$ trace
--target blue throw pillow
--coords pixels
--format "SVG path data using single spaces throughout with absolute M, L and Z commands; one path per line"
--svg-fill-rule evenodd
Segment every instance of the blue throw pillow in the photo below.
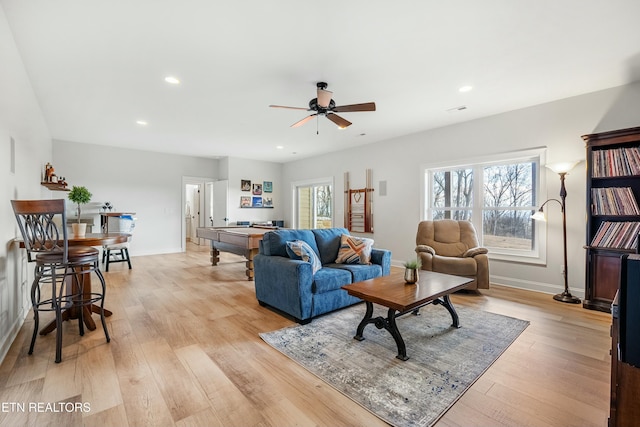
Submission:
M 296 240 L 294 241 L 290 241 L 286 243 L 286 249 L 287 253 L 291 259 L 302 260 L 311 263 L 312 267 L 312 273 L 315 274 L 322 266 L 320 261 L 317 255 L 313 249 L 305 242 L 301 240 Z

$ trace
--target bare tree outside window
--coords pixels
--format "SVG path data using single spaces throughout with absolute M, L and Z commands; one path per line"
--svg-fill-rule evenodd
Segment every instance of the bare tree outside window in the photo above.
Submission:
M 331 224 L 332 210 L 332 204 L 331 206 L 332 197 L 331 186 L 327 185 L 323 186 L 318 186 L 315 188 L 316 192 L 316 216 L 317 220 L 316 227 L 319 228 L 324 228 L 327 223 Z
M 507 162 L 500 164 L 467 166 L 459 168 L 433 171 L 429 175 L 431 183 L 429 217 L 434 220 L 443 219 L 468 220 L 473 222 L 481 237 L 483 245 L 490 248 L 497 248 L 509 251 L 533 251 L 535 245 L 533 224 L 530 216 L 535 210 L 535 186 L 537 181 L 538 161 L 533 158 L 529 160 Z M 482 186 L 474 190 L 474 174 L 481 179 Z M 474 191 L 481 188 L 483 193 L 474 195 Z M 473 217 L 474 209 L 480 211 Z
M 535 163 L 517 163 L 513 164 L 496 165 L 485 167 L 483 172 L 484 178 L 484 194 L 483 227 L 485 242 L 487 246 L 511 248 L 516 249 L 533 249 L 533 242 L 531 213 L 535 208 L 533 202 L 533 188 Z
M 444 219 L 471 220 L 473 197 L 473 169 L 458 169 L 454 170 L 441 171 L 433 173 L 433 219 Z

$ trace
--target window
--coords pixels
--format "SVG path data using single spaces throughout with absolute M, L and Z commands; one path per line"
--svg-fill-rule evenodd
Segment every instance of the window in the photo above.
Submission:
M 433 173 L 433 191 L 432 195 L 433 207 L 432 219 L 442 219 L 471 220 L 473 197 L 473 169 L 463 168 L 464 169 L 441 170 Z
M 484 202 L 482 224 L 483 244 L 488 247 L 511 250 L 533 251 L 535 247 L 535 240 L 533 234 L 533 221 L 530 216 L 537 210 L 534 204 L 534 185 L 537 173 L 537 165 L 535 161 L 525 161 L 527 162 L 509 163 L 483 167 L 483 178 Z
M 495 157 L 489 160 L 453 166 L 425 167 L 425 200 L 424 219 L 445 219 L 470 220 L 476 228 L 481 245 L 488 248 L 492 257 L 508 259 L 524 257 L 531 260 L 540 258 L 539 247 L 543 236 L 536 228 L 531 216 L 537 209 L 540 180 L 540 168 L 543 150 L 531 150 L 524 153 L 517 153 Z
M 302 183 L 294 184 L 295 216 L 295 227 L 299 229 L 328 228 L 333 227 L 333 201 L 332 180 L 319 180 L 318 182 L 312 183 Z

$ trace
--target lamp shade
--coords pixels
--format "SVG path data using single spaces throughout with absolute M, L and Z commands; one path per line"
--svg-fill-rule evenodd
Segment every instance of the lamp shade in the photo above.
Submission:
M 531 216 L 531 219 L 544 222 L 546 221 L 546 217 L 542 209 L 541 209 Z
M 575 167 L 580 161 L 581 160 L 577 160 L 575 161 L 565 162 L 561 162 L 549 164 L 545 166 L 559 174 L 563 173 L 567 173 Z

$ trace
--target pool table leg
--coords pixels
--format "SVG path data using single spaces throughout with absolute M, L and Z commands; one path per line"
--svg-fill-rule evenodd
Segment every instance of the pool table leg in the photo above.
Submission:
M 216 266 L 220 260 L 220 252 L 215 246 L 212 240 L 211 242 L 210 259 L 212 266 Z
M 220 261 L 220 254 L 221 250 L 239 255 L 243 255 L 247 260 L 245 264 L 247 280 L 252 281 L 254 280 L 254 264 L 253 262 L 254 256 L 258 254 L 259 250 L 258 248 L 248 249 L 237 246 L 233 246 L 225 243 L 217 243 L 221 248 L 216 248 L 216 243 L 213 241 L 211 242 L 210 259 L 212 266 L 217 266 Z
M 259 249 L 255 248 L 254 249 L 250 249 L 246 251 L 245 256 L 247 258 L 246 265 L 246 270 L 247 280 L 252 281 L 254 280 L 254 265 L 253 260 L 255 255 L 258 254 L 258 250 Z

